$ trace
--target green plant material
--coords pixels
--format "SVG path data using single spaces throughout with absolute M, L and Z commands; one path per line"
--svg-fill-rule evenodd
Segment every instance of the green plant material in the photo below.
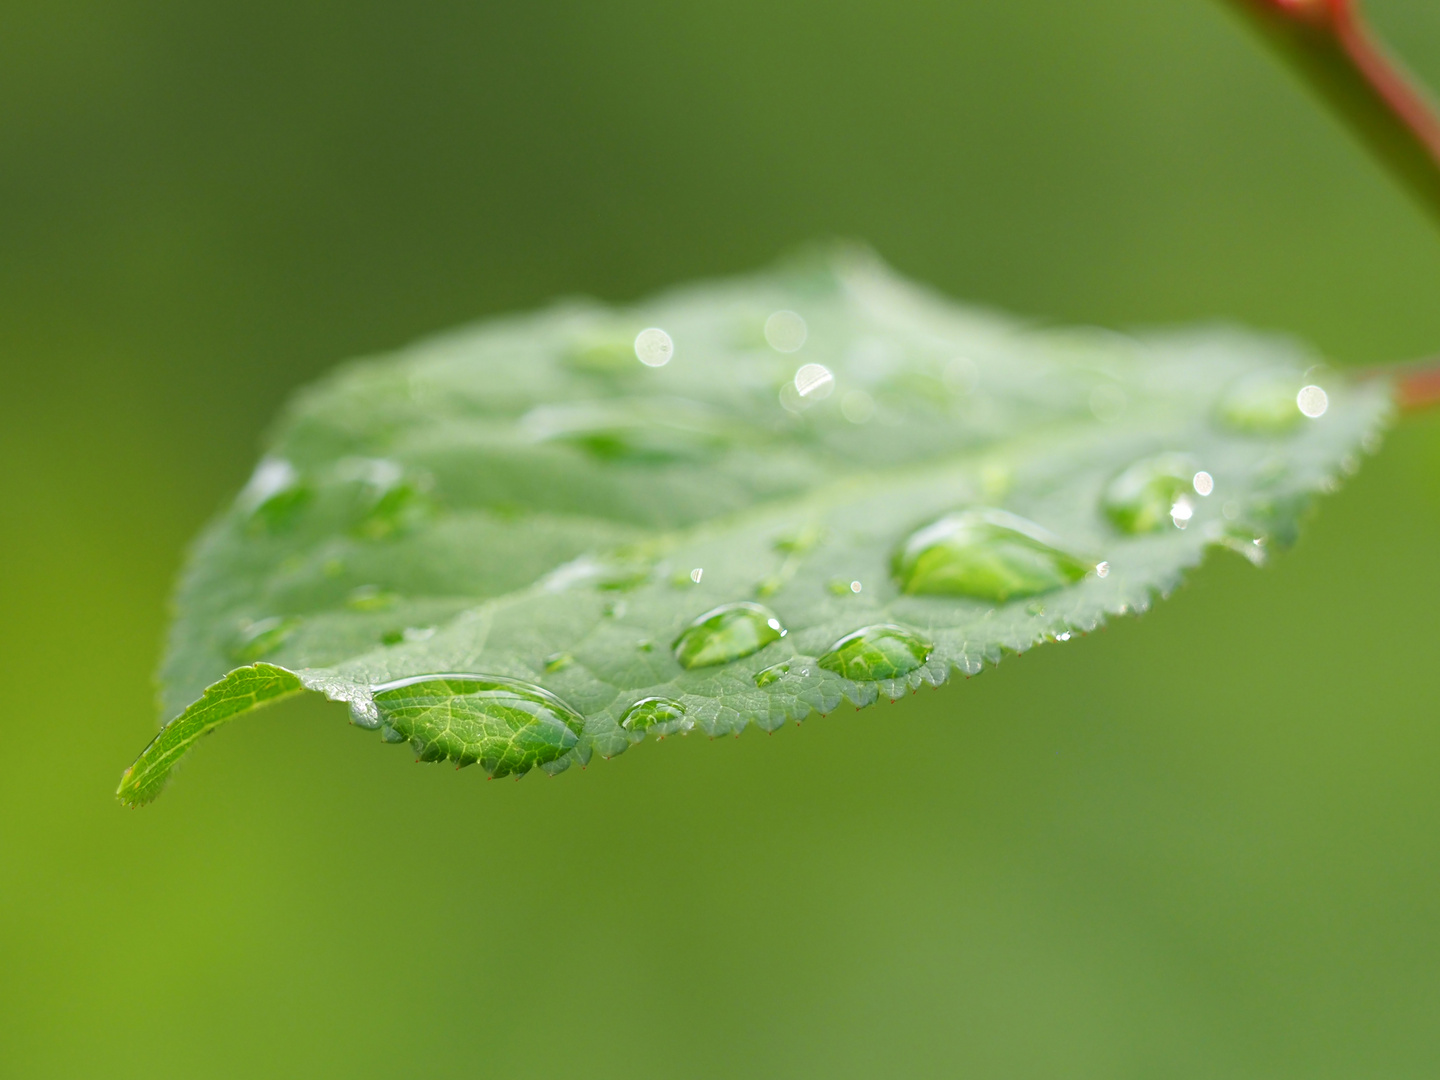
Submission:
M 1313 373 L 1316 358 L 1291 341 L 1216 328 L 1132 337 L 1090 330 L 1040 330 L 955 305 L 898 278 L 864 250 L 838 247 L 791 262 L 770 273 L 684 288 L 626 310 L 571 303 L 443 336 L 391 356 L 350 365 L 296 397 L 248 488 L 204 533 L 183 579 L 161 683 L 171 722 L 128 773 L 119 794 L 131 804 L 149 800 L 182 750 L 217 722 L 302 687 L 349 703 L 353 722 L 412 745 L 422 760 L 477 761 L 492 774 L 558 771 L 668 732 L 736 733 L 907 693 L 1046 642 L 1093 630 L 1110 615 L 1144 611 L 1217 545 L 1255 560 L 1290 542 L 1315 494 L 1333 488 L 1375 441 L 1390 410 L 1389 385 Z M 1281 423 L 1237 424 L 1223 406 L 1257 379 L 1305 405 Z M 1151 484 L 1154 461 L 1195 463 L 1196 475 Z M 1115 482 L 1139 463 L 1142 477 L 1119 494 L 1139 503 L 1117 516 Z M 643 357 L 620 363 L 613 341 L 640 337 Z M 272 527 L 274 499 L 292 491 L 282 525 Z

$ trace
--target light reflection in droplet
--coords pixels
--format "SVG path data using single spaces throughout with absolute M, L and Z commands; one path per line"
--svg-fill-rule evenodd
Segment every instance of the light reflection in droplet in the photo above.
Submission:
M 860 390 L 853 390 L 846 393 L 841 400 L 841 411 L 846 420 L 855 424 L 863 424 L 867 422 L 875 415 L 875 403 L 869 394 Z
M 1209 496 L 1214 491 L 1214 479 L 1208 472 L 1200 471 L 1195 474 L 1193 480 L 1193 487 L 1196 493 L 1202 496 Z
M 1194 514 L 1194 505 L 1183 495 L 1176 499 L 1171 509 L 1170 514 L 1176 528 L 1185 529 Z
M 834 376 L 824 365 L 812 363 L 804 365 L 798 369 L 794 378 L 794 386 L 800 397 L 812 400 L 820 400 L 828 397 L 834 388 Z
M 662 329 L 653 327 L 642 330 L 635 339 L 634 350 L 638 359 L 644 364 L 651 367 L 662 367 L 670 361 L 674 352 L 674 343 L 669 334 Z
M 1095 570 L 1098 577 L 1103 578 L 1107 577 L 1110 572 L 1110 565 L 1107 561 L 1103 561 L 1096 564 Z
M 703 568 L 695 568 L 690 572 L 689 577 L 691 581 L 697 584 L 701 582 L 703 574 Z
M 1328 408 L 1328 396 L 1324 389 L 1315 385 L 1309 385 L 1302 388 L 1297 394 L 1296 403 L 1302 414 L 1309 418 L 1314 419 L 1323 415 Z
M 851 592 L 857 594 L 862 591 L 862 583 L 857 580 L 855 581 L 851 581 L 849 587 Z
M 804 344 L 808 335 L 808 327 L 803 317 L 791 310 L 780 310 L 771 314 L 765 322 L 764 333 L 767 341 L 773 349 L 783 353 L 792 353 L 798 351 Z
M 1055 640 L 1058 642 L 1068 642 L 1071 638 L 1071 634 L 1068 630 L 1055 635 Z

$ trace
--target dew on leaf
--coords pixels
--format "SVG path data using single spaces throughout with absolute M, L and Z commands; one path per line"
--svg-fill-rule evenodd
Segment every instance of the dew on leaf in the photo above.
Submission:
M 574 658 L 569 652 L 555 652 L 546 657 L 544 661 L 544 670 L 548 673 L 558 672 L 570 666 L 574 662 Z
M 1207 471 L 1197 471 L 1192 479 L 1192 486 L 1195 492 L 1203 497 L 1207 497 L 1214 492 L 1214 477 Z
M 951 514 L 917 531 L 906 540 L 894 558 L 894 572 L 905 593 L 921 595 L 959 595 L 1001 601 L 1045 592 L 1077 582 L 1095 565 L 1062 549 L 1059 540 L 1038 524 L 1007 512 L 984 507 Z
M 413 744 L 422 761 L 451 760 L 462 766 L 478 762 L 490 776 L 522 775 L 537 766 L 556 760 L 577 744 L 585 722 L 582 716 L 548 691 L 520 680 L 476 674 L 433 674 L 408 678 L 374 687 L 373 698 L 380 721 Z
M 662 329 L 653 327 L 642 330 L 634 340 L 634 355 L 645 365 L 651 367 L 662 367 L 670 361 L 674 353 L 674 344 L 670 335 Z
M 1237 431 L 1258 434 L 1277 434 L 1289 430 L 1303 418 L 1297 398 L 1297 378 L 1292 372 L 1272 369 L 1243 377 L 1227 390 L 1219 406 L 1219 417 L 1224 424 Z
M 742 601 L 719 606 L 697 617 L 676 640 L 673 647 L 676 658 L 687 669 L 727 663 L 752 654 L 784 636 L 786 632 L 775 613 L 762 605 Z
M 926 663 L 933 648 L 932 644 L 906 628 L 889 624 L 878 624 L 864 627 L 841 638 L 818 660 L 819 666 L 854 681 L 871 681 L 897 678 L 910 673 Z
M 237 501 L 248 516 L 251 530 L 270 533 L 286 532 L 297 524 L 303 511 L 313 500 L 314 494 L 309 485 L 304 483 L 293 465 L 284 458 L 265 457 L 259 464 Z
M 1109 520 L 1123 531 L 1134 534 L 1153 532 L 1167 527 L 1171 522 L 1172 511 L 1184 492 L 1191 490 L 1196 474 L 1195 463 L 1189 455 L 1170 452 L 1144 458 L 1125 468 L 1107 484 L 1102 497 L 1102 507 Z
M 406 480 L 396 483 L 378 495 L 352 530 L 358 536 L 372 540 L 383 540 L 412 531 L 430 518 L 433 512 L 433 505 L 419 483 Z
M 1323 415 L 1327 411 L 1329 402 L 1328 395 L 1324 389 L 1316 385 L 1307 385 L 1299 390 L 1296 397 L 1296 404 L 1300 412 L 1307 418 L 1316 419 Z
M 809 363 L 798 369 L 794 378 L 794 386 L 797 394 L 802 398 L 813 400 L 820 400 L 829 396 L 834 388 L 834 377 L 831 371 L 824 366 L 816 363 Z
M 755 686 L 762 688 L 772 684 L 788 673 L 791 667 L 790 661 L 783 661 L 761 670 L 754 675 Z
M 279 649 L 300 624 L 301 620 L 295 617 L 282 617 L 276 616 L 242 624 L 238 641 L 230 653 L 231 658 L 238 663 L 250 663 L 268 656 Z
M 626 730 L 638 733 L 652 731 L 661 736 L 679 731 L 687 731 L 693 728 L 693 721 L 686 718 L 686 711 L 682 703 L 663 697 L 649 697 L 635 703 L 624 714 L 619 725 Z

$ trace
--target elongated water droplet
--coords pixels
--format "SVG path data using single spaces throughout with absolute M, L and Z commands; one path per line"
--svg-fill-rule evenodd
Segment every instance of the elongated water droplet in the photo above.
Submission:
M 920 668 L 928 659 L 934 646 L 911 631 L 897 625 L 879 624 L 862 628 L 838 640 L 818 661 L 819 666 L 855 681 L 869 681 L 898 678 Z
M 686 710 L 680 702 L 661 697 L 650 697 L 637 702 L 626 711 L 621 721 L 621 728 L 638 733 L 652 732 L 661 736 L 692 729 L 694 722 L 686 718 Z
M 755 674 L 754 681 L 757 687 L 763 687 L 773 684 L 790 671 L 791 661 L 783 661 L 763 669 Z
M 1038 524 L 1005 511 L 979 508 L 951 514 L 909 536 L 894 559 L 894 572 L 905 593 L 924 595 L 960 595 L 1000 601 L 1046 592 L 1079 581 L 1094 565 L 1094 560 L 1082 559 L 1060 548 L 1060 541 Z
M 546 657 L 544 663 L 544 670 L 548 673 L 558 672 L 568 667 L 574 662 L 574 657 L 568 652 L 555 652 Z
M 1188 455 L 1177 453 L 1162 453 L 1137 461 L 1116 475 L 1106 487 L 1102 499 L 1103 511 L 1117 527 L 1129 533 L 1138 534 L 1161 530 L 1171 525 L 1173 511 L 1184 494 L 1191 490 L 1197 475 L 1195 461 Z
M 1297 400 L 1300 383 L 1299 377 L 1289 371 L 1273 370 L 1253 374 L 1242 379 L 1229 388 L 1220 404 L 1219 415 L 1223 423 L 1238 431 L 1261 434 L 1281 433 L 1295 426 L 1302 418 L 1301 408 Z
M 502 677 L 471 674 L 438 674 L 413 677 L 375 687 L 372 695 L 381 722 L 414 745 L 423 761 L 451 760 L 463 766 L 477 762 L 492 776 L 522 775 L 537 766 L 556 760 L 576 745 L 584 726 L 583 717 L 554 695 L 533 684 Z
M 750 602 L 737 602 L 720 606 L 697 617 L 676 640 L 673 647 L 677 659 L 686 669 L 727 663 L 752 654 L 784 636 L 786 632 L 775 613 L 761 605 Z
M 279 649 L 300 624 L 301 620 L 295 617 L 271 617 L 242 624 L 238 641 L 231 651 L 232 660 L 242 663 L 249 663 L 271 655 Z

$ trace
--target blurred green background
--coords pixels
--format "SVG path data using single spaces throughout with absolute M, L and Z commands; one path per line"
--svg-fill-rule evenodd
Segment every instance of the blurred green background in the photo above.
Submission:
M 527 4 L 10 0 L 0 11 L 0 723 L 0 1076 L 520 1076 L 1433 1077 L 1440 1068 L 1440 710 L 1436 707 L 1440 418 L 1409 418 L 1289 555 L 1262 573 L 1220 554 L 1155 613 L 901 704 L 724 742 L 670 739 L 554 781 L 486 784 L 479 772 L 419 767 L 321 702 L 289 702 L 208 739 L 158 805 L 128 813 L 111 796 L 121 771 L 155 730 L 151 683 L 171 584 L 189 537 L 249 474 L 264 427 L 288 391 L 350 355 L 387 349 L 458 322 L 579 291 L 622 300 L 683 279 L 749 269 L 816 235 L 862 236 L 900 269 L 960 296 L 1047 318 L 1120 326 L 1221 317 L 1299 333 L 1345 364 L 1408 357 L 1440 347 L 1440 235 L 1229 13 L 1211 0 L 666 4 L 643 0 Z M 1415 67 L 1440 84 L 1440 9 L 1430 0 L 1372 0 L 1375 17 Z M 907 750 L 875 760 L 877 725 Z

